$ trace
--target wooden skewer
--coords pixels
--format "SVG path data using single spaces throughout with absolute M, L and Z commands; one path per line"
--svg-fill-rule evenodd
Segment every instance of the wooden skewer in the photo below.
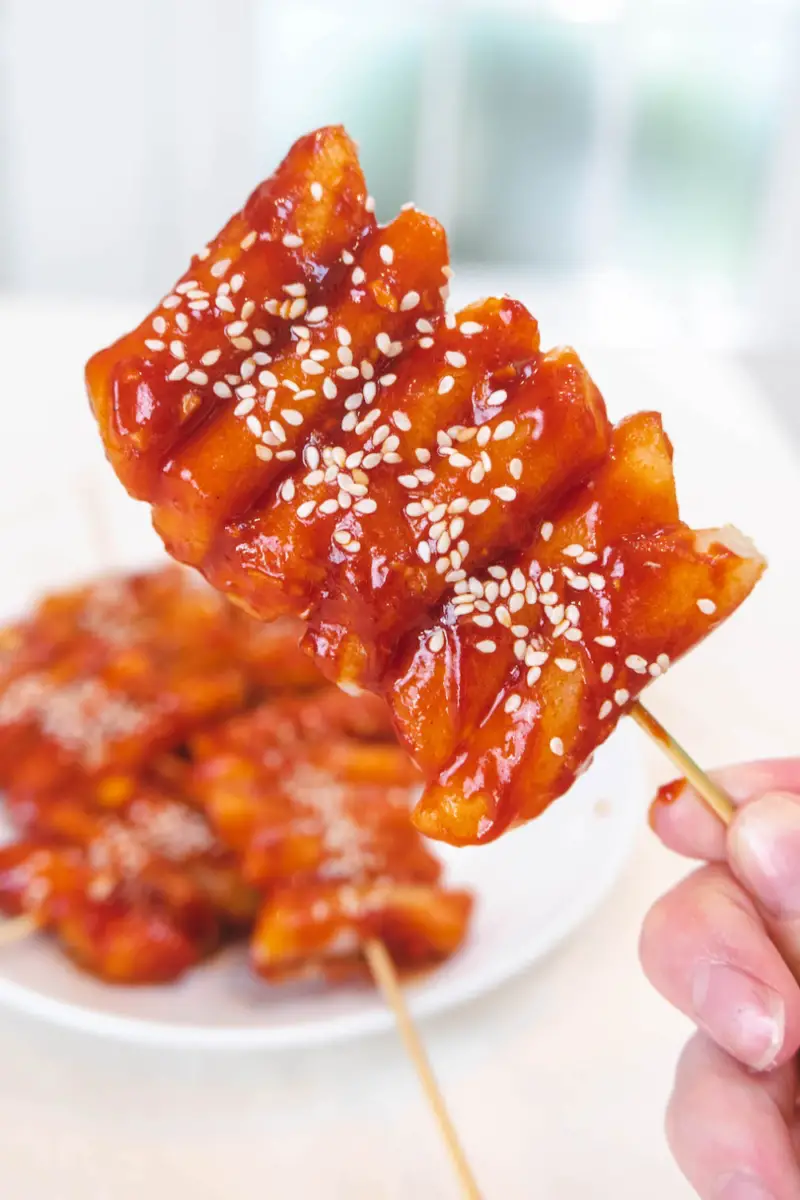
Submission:
M 710 811 L 718 817 L 726 826 L 730 824 L 735 814 L 735 807 L 727 793 L 717 785 L 650 712 L 638 701 L 631 706 L 630 715 L 653 740 L 687 780 Z
M 481 1194 L 438 1085 L 419 1034 L 412 1019 L 392 960 L 383 941 L 371 939 L 364 944 L 363 951 L 369 967 L 376 982 L 393 1012 L 400 1035 L 438 1125 L 460 1184 L 463 1197 L 467 1200 L 481 1200 Z

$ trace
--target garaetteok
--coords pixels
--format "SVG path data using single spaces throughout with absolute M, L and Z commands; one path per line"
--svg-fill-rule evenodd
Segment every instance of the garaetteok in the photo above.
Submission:
M 765 563 L 749 542 L 731 528 L 694 532 L 679 520 L 668 440 L 655 413 L 637 414 L 611 429 L 600 394 L 572 349 L 541 351 L 537 323 L 520 303 L 505 297 L 484 299 L 455 314 L 445 310 L 449 270 L 444 230 L 410 205 L 386 226 L 378 226 L 353 144 L 341 128 L 332 126 L 303 137 L 137 329 L 93 357 L 86 368 L 89 393 L 110 460 L 130 494 L 149 502 L 166 548 L 258 617 L 296 613 L 307 622 L 306 644 L 327 674 L 347 689 L 369 688 L 387 695 L 401 736 L 428 780 L 413 819 L 424 833 L 458 843 L 489 841 L 515 822 L 533 817 L 564 791 L 641 690 L 739 606 L 759 578 Z

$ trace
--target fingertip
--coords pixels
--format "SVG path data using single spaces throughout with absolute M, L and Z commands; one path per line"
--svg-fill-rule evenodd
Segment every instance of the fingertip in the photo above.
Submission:
M 719 861 L 725 858 L 725 830 L 718 818 L 706 809 L 694 791 L 682 780 L 676 780 L 659 790 L 650 808 L 649 822 L 652 829 L 667 848 L 684 856 L 709 861 Z

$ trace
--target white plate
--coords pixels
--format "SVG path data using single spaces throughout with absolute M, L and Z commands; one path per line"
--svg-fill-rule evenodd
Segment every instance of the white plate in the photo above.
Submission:
M 587 774 L 540 819 L 487 847 L 446 851 L 448 877 L 473 889 L 478 899 L 470 940 L 461 953 L 434 973 L 406 988 L 412 1011 L 418 1017 L 440 1012 L 489 990 L 543 957 L 589 915 L 612 885 L 625 862 L 642 815 L 645 791 L 639 765 L 637 734 L 622 726 L 599 753 Z M 394 1019 L 377 993 L 365 987 L 335 988 L 304 984 L 271 988 L 249 975 L 243 951 L 231 951 L 194 972 L 179 984 L 156 988 L 111 988 L 75 970 L 46 938 L 35 937 L 0 949 L 0 1003 L 87 1032 L 139 1042 L 212 1048 L 276 1048 L 332 1042 L 390 1028 Z

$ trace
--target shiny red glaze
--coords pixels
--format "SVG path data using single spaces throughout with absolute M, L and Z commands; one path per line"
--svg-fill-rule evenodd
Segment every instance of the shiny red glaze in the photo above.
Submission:
M 428 785 L 414 815 L 420 830 L 455 843 L 489 840 L 517 822 L 535 816 L 570 784 L 646 682 L 703 638 L 748 595 L 765 565 L 753 548 L 723 530 L 696 535 L 679 521 L 669 446 L 655 414 L 638 414 L 611 432 L 601 395 L 573 350 L 542 351 L 535 319 L 517 301 L 494 297 L 445 316 L 446 242 L 438 223 L 411 208 L 385 227 L 375 226 L 352 144 L 338 127 L 301 138 L 264 189 L 270 239 L 252 214 L 238 215 L 190 271 L 196 282 L 229 279 L 233 306 L 182 287 L 135 331 L 92 359 L 87 369 L 89 391 L 109 456 L 127 488 L 153 505 L 155 522 L 168 548 L 257 617 L 291 613 L 308 622 L 305 643 L 327 675 L 347 687 L 365 686 L 387 695 L 404 742 L 423 770 Z M 161 432 L 150 444 L 115 405 L 123 374 L 128 396 L 146 397 L 147 421 Z M 293 269 L 305 293 L 294 315 L 286 291 L 287 236 Z M 143 339 L 167 324 L 163 348 L 148 358 Z M 473 588 L 477 606 L 496 586 L 509 592 L 470 610 L 463 597 Z M 233 291 L 237 238 L 246 262 Z M 574 605 L 579 617 L 549 619 L 560 606 Z M 528 675 L 527 653 L 542 656 L 540 672 Z M 335 214 L 315 226 L 318 203 Z M 511 607 L 511 577 L 525 580 Z
M 378 938 L 385 944 L 398 970 L 409 973 L 433 966 L 454 954 L 465 940 L 473 905 L 472 897 L 464 891 L 443 889 L 412 882 L 382 881 L 352 885 L 319 884 L 277 890 L 263 907 L 251 943 L 251 961 L 256 971 L 272 982 L 319 977 L 336 981 L 365 978 L 370 974 L 360 949 L 365 939 Z

